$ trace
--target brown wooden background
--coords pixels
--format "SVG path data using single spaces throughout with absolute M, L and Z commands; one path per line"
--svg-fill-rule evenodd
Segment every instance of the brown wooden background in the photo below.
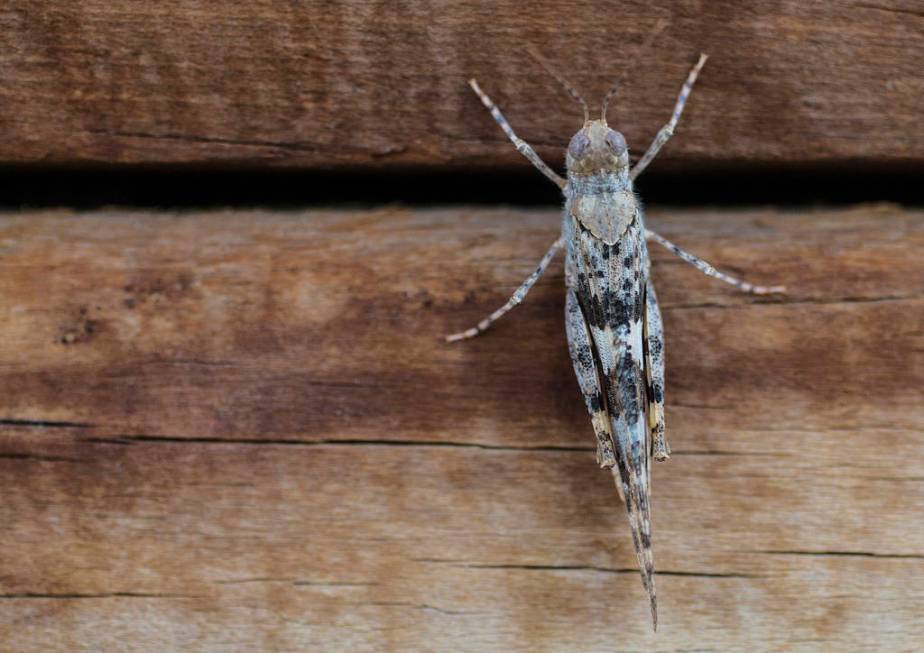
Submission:
M 918 651 L 924 644 L 924 276 L 924 212 L 882 201 L 853 206 L 649 207 L 650 226 L 734 274 L 791 288 L 784 298 L 737 295 L 659 250 L 652 250 L 668 344 L 667 416 L 673 459 L 655 468 L 653 529 L 662 626 L 653 635 L 622 507 L 607 475 L 595 468 L 590 429 L 571 371 L 562 328 L 562 272 L 558 262 L 517 310 L 482 339 L 447 347 L 439 336 L 466 327 L 503 302 L 556 236 L 557 209 L 479 206 L 354 206 L 364 198 L 361 186 L 344 196 L 352 207 L 5 209 L 0 222 L 0 651 Z M 80 172 L 101 164 L 117 173 L 151 165 L 167 169 L 421 172 L 520 171 L 526 167 L 464 84 L 474 74 L 502 106 L 514 127 L 553 162 L 580 120 L 579 110 L 523 51 L 537 44 L 594 101 L 659 16 L 671 20 L 656 49 L 638 63 L 610 117 L 638 152 L 666 119 L 683 76 L 701 49 L 712 55 L 678 132 L 651 169 L 695 176 L 705 170 L 729 171 L 715 192 L 735 185 L 738 171 L 821 171 L 898 171 L 915 180 L 924 160 L 921 59 L 924 12 L 917 2 L 408 3 L 362 2 L 39 2 L 0 6 L 0 159 L 11 181 L 0 197 L 14 197 L 17 177 L 54 167 Z
M 642 150 L 668 116 L 680 84 L 701 50 L 711 56 L 677 138 L 658 160 L 660 169 L 696 170 L 698 166 L 736 163 L 921 165 L 924 137 L 920 124 L 922 8 L 917 0 L 842 1 L 818 3 L 673 0 L 666 2 L 435 2 L 258 0 L 253 2 L 166 0 L 159 2 L 8 0 L 0 11 L 0 161 L 15 163 L 177 163 L 337 168 L 513 167 L 523 165 L 464 82 L 474 75 L 504 108 L 511 123 L 545 155 L 555 160 L 580 122 L 580 109 L 524 50 L 531 43 L 551 58 L 595 106 L 660 18 L 670 22 L 652 50 L 637 63 L 610 115 L 635 150 Z

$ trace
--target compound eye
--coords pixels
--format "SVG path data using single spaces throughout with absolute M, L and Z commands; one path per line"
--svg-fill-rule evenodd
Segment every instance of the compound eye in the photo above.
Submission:
M 605 137 L 607 144 L 618 154 L 620 154 L 626 150 L 627 146 L 624 138 L 622 134 L 616 131 L 610 130 Z
M 582 132 L 578 132 L 571 140 L 568 148 L 568 152 L 572 158 L 579 159 L 590 144 L 590 138 Z

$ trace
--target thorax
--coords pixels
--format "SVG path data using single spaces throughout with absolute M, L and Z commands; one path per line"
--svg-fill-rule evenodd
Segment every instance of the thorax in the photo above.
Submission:
M 565 209 L 566 213 L 578 221 L 596 237 L 610 245 L 615 243 L 636 220 L 641 223 L 640 208 L 626 169 L 621 171 L 609 171 L 592 174 L 568 173 L 568 184 L 565 189 L 566 200 Z

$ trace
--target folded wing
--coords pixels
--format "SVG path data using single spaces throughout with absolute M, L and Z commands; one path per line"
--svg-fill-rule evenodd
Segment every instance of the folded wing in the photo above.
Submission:
M 638 216 L 617 242 L 610 245 L 596 237 L 575 219 L 566 220 L 566 235 L 569 239 L 568 280 L 574 295 L 567 305 L 569 337 L 579 346 L 572 346 L 572 357 L 582 390 L 600 439 L 599 423 L 608 421 L 614 463 L 611 467 L 617 486 L 625 501 L 643 583 L 650 596 L 652 616 L 656 627 L 657 618 L 650 531 L 650 482 L 651 432 L 649 425 L 648 381 L 645 336 L 647 277 L 647 253 L 645 249 L 644 232 Z M 580 346 L 581 322 L 584 326 L 588 352 Z M 588 356 L 596 375 L 596 388 L 589 370 Z

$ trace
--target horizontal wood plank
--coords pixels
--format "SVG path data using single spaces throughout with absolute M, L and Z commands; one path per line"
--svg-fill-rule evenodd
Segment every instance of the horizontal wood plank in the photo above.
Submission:
M 920 46 L 924 25 L 920 4 L 909 0 L 851 0 L 835 3 L 714 1 L 705 4 L 671 0 L 654 8 L 645 3 L 553 2 L 443 3 L 296 2 L 192 3 L 177 0 L 127 5 L 101 1 L 11 0 L 0 11 L 0 164 L 181 164 L 318 169 L 344 168 L 519 169 L 526 166 L 465 84 L 475 76 L 502 107 L 515 128 L 553 162 L 560 164 L 564 145 L 580 125 L 580 110 L 524 50 L 530 43 L 544 52 L 585 94 L 593 107 L 625 68 L 632 70 L 610 113 L 611 123 L 626 133 L 632 150 L 641 152 L 668 117 L 683 78 L 701 50 L 711 55 L 677 134 L 658 160 L 660 170 L 764 164 L 831 166 L 844 162 L 918 168 L 924 160 L 924 133 L 918 124 L 922 97 Z M 669 24 L 650 51 L 639 56 L 638 47 L 660 18 Z
M 655 467 L 653 531 L 662 625 L 653 635 L 622 506 L 607 475 L 595 468 L 591 434 L 564 345 L 561 265 L 557 263 L 517 310 L 482 338 L 449 347 L 438 336 L 468 326 L 504 300 L 555 237 L 557 215 L 551 210 L 214 211 L 205 213 L 49 212 L 0 214 L 0 548 L 0 615 L 5 646 L 15 651 L 424 650 L 909 650 L 924 637 L 924 484 L 924 278 L 917 253 L 924 247 L 924 213 L 884 205 L 838 210 L 650 210 L 651 226 L 729 271 L 791 288 L 784 298 L 756 298 L 737 294 L 657 249 L 652 250 L 668 343 L 667 416 L 673 459 Z

